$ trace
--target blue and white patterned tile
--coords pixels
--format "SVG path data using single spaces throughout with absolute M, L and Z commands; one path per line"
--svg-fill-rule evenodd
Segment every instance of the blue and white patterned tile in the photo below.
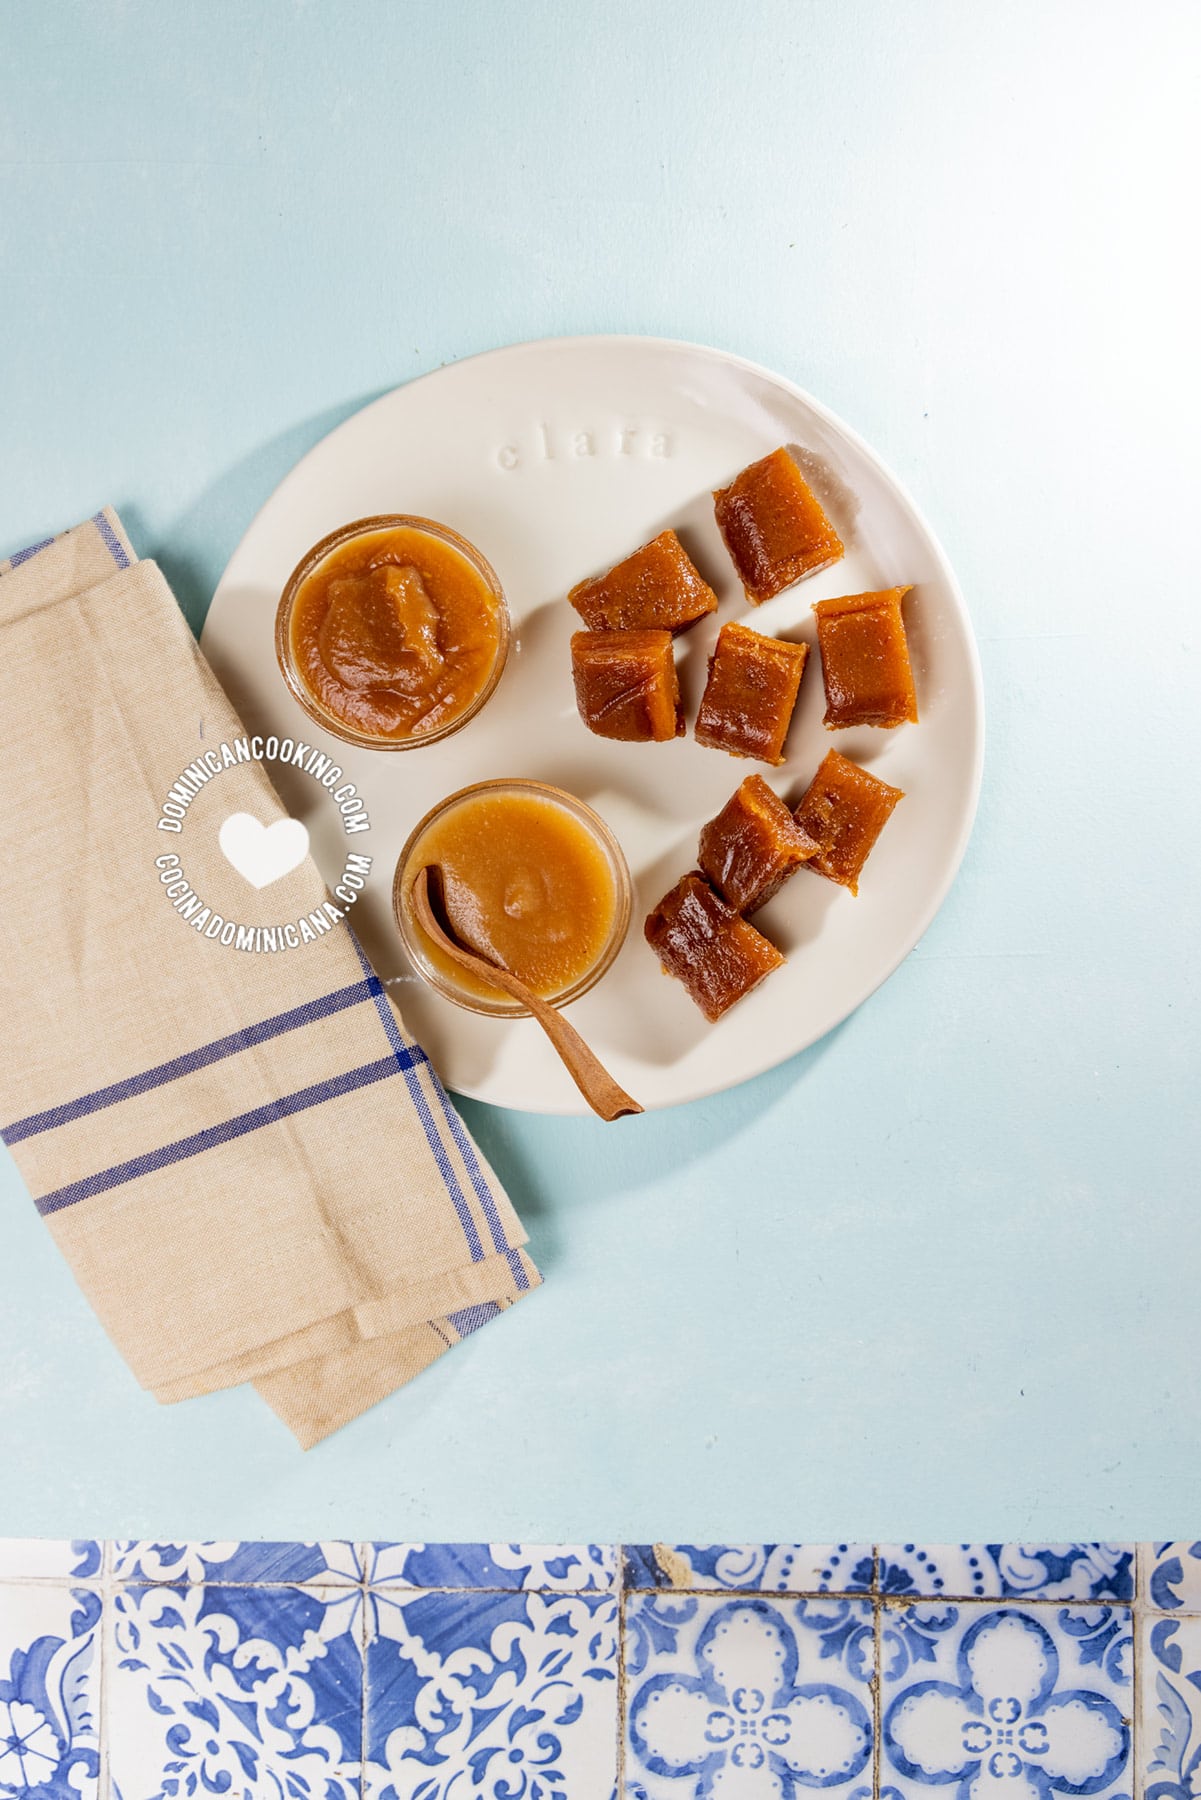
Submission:
M 96 1800 L 99 1771 L 100 1596 L 87 1589 L 15 1584 L 0 1586 L 0 1795 L 6 1800 Z
M 0 1539 L 0 1581 L 17 1580 L 99 1581 L 103 1571 L 103 1543 L 94 1540 Z
M 443 1544 L 376 1543 L 366 1547 L 367 1580 L 373 1585 L 426 1589 L 490 1589 L 555 1592 L 611 1591 L 616 1586 L 616 1547 L 609 1545 Z
M 942 1546 L 918 1544 L 877 1545 L 879 1590 L 886 1596 L 910 1595 L 928 1598 L 1130 1601 L 1134 1595 L 1135 1545 L 1112 1543 L 1080 1543 L 1076 1544 L 975 1544 Z
M 1133 1645 L 1129 1610 L 1119 1607 L 1074 1605 L 1025 1611 L 1021 1607 L 938 1603 L 886 1609 L 881 1622 L 882 1714 L 881 1786 L 910 1800 L 951 1783 L 976 1800 L 1050 1800 L 1051 1794 L 1129 1796 L 1133 1787 L 1130 1749 L 1133 1696 Z
M 417 1595 L 383 1587 L 368 1589 L 366 1793 L 370 1800 L 614 1800 L 618 1722 L 617 1601 L 609 1595 L 554 1595 L 525 1592 L 429 1592 Z
M 106 1745 L 114 1800 L 177 1800 L 184 1795 L 219 1794 L 228 1799 L 360 1800 L 363 1674 L 360 1632 L 363 1598 L 361 1589 L 129 1586 L 112 1596 L 106 1703 Z
M 1144 1800 L 1196 1800 L 1201 1793 L 1201 1618 L 1185 1615 L 1174 1618 L 1144 1617 L 1141 1622 L 1141 1686 L 1139 1727 Z
M 870 1601 L 825 1599 L 787 1600 L 675 1594 L 631 1594 L 625 1614 L 626 1800 L 697 1800 L 710 1796 L 741 1800 L 789 1800 L 810 1786 L 831 1789 L 843 1800 L 869 1800 L 873 1786 L 873 1609 Z
M 356 1584 L 363 1580 L 358 1548 L 351 1542 L 269 1542 L 247 1541 L 177 1543 L 124 1540 L 113 1543 L 113 1577 L 118 1583 L 188 1585 L 210 1584 L 233 1585 L 259 1584 L 320 1586 Z
M 1201 1612 L 1201 1541 L 1158 1541 L 1142 1546 L 1144 1561 L 1144 1598 L 1154 1609 L 1165 1612 Z
M 675 1589 L 809 1593 L 870 1591 L 873 1579 L 873 1552 L 871 1544 L 843 1544 L 820 1546 L 780 1545 L 623 1545 L 623 1579 L 627 1590 Z

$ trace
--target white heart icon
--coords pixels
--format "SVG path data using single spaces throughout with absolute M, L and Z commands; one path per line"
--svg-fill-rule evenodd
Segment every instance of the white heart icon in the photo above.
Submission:
M 261 890 L 291 872 L 304 860 L 309 848 L 309 835 L 304 823 L 291 818 L 279 819 L 267 827 L 249 813 L 239 812 L 227 817 L 220 827 L 218 838 L 220 849 L 234 869 L 255 888 Z

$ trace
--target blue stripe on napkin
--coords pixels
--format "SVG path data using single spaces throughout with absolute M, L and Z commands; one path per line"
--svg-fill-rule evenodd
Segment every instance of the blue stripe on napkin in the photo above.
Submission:
M 130 567 L 130 558 L 102 509 L 88 521 L 94 525 L 119 570 Z M 52 546 L 57 540 L 52 537 L 27 546 L 14 552 L 7 560 L 8 569 L 15 570 L 44 550 Z M 0 574 L 4 566 L 0 563 Z
M 92 517 L 92 521 L 119 569 L 124 569 L 130 566 L 130 560 L 123 546 L 113 530 L 102 510 Z
M 448 1101 L 440 1080 L 434 1075 L 434 1083 L 446 1124 L 462 1159 L 488 1225 L 496 1252 L 507 1255 L 514 1264 L 519 1287 L 528 1288 L 528 1280 L 518 1258 L 510 1250 L 495 1200 L 494 1192 L 480 1164 L 475 1148 L 458 1115 Z M 390 1042 L 404 1042 L 396 1030 L 395 1021 L 382 988 L 376 1003 Z M 368 974 L 372 974 L 371 968 L 351 928 L 351 936 L 361 964 Z M 473 1251 L 473 1260 L 481 1260 Z
M 454 1327 L 460 1339 L 468 1335 L 499 1315 L 502 1309 L 496 1302 L 488 1301 L 465 1308 L 447 1315 L 449 1321 Z
M 434 1157 L 463 1229 L 472 1261 L 483 1261 L 485 1254 L 471 1210 L 428 1102 L 418 1073 L 405 1063 L 406 1082 L 430 1149 Z M 385 1034 L 398 1061 L 409 1052 L 381 986 L 375 997 L 375 1003 Z M 347 923 L 347 930 L 366 977 L 373 977 L 373 972 L 352 928 Z M 448 1123 L 455 1116 L 450 1108 L 439 1080 L 434 1076 L 433 1085 Z M 495 1225 L 489 1221 L 498 1252 L 509 1249 L 502 1230 L 498 1240 L 499 1219 Z M 486 1217 L 490 1208 L 495 1212 L 493 1197 L 489 1190 L 485 1207 Z M 473 1175 L 473 1183 L 479 1195 L 480 1189 Z
M 0 1129 L 0 1138 L 9 1146 L 47 1130 L 71 1122 L 106 1107 L 134 1097 L 283 1034 L 332 1015 L 382 993 L 378 979 L 372 974 L 368 979 L 345 986 L 187 1052 L 171 1060 L 60 1105 L 29 1116 Z
M 186 1159 L 235 1140 L 265 1126 L 409 1069 L 422 1053 L 414 1048 L 384 1059 L 344 1072 L 196 1133 L 75 1182 L 36 1199 L 37 1210 L 45 1216 Z
M 14 570 L 39 553 L 52 545 L 54 539 L 50 538 L 28 546 L 15 552 L 9 559 L 10 568 Z
M 459 1150 L 473 1187 L 485 1215 L 496 1251 L 502 1254 L 509 1254 L 509 1247 L 495 1202 L 495 1197 L 481 1167 L 473 1145 L 458 1115 L 450 1105 L 439 1080 L 437 1087 L 446 1121 L 454 1141 Z
M 515 1285 L 519 1291 L 528 1291 L 530 1284 L 520 1253 L 512 1249 L 505 1252 L 506 1259 L 515 1278 Z

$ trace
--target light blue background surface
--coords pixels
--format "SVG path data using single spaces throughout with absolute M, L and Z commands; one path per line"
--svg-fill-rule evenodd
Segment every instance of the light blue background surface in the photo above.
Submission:
M 364 399 L 444 361 L 517 338 L 628 330 L 712 342 L 776 367 L 832 406 L 890 461 L 935 524 L 961 577 L 982 646 L 990 730 L 982 808 L 963 872 L 935 926 L 886 988 L 812 1052 L 723 1098 L 615 1128 L 466 1109 L 527 1217 L 546 1289 L 307 1458 L 248 1390 L 163 1411 L 137 1390 L 78 1294 L 9 1163 L 0 1190 L 0 1534 L 713 1538 L 1153 1536 L 1196 1514 L 1201 1470 L 1198 1125 L 1197 493 L 1196 73 L 1201 14 L 1190 0 L 1006 0 L 679 3 L 111 4 L 0 8 L 0 554 L 114 501 L 142 552 L 160 557 L 194 625 L 250 516 L 301 452 Z

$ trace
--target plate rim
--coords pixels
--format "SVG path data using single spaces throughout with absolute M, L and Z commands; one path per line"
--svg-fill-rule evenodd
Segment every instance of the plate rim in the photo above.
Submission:
M 872 467 L 925 534 L 950 597 L 963 625 L 973 700 L 969 800 L 942 876 L 930 892 L 909 945 L 864 986 L 854 989 L 855 997 L 829 1024 L 779 1055 L 772 1054 L 731 1081 L 706 1082 L 684 1098 L 648 1101 L 646 1112 L 663 1113 L 733 1091 L 812 1049 L 848 1019 L 892 977 L 925 936 L 957 878 L 974 829 L 982 787 L 986 727 L 984 681 L 979 646 L 962 587 L 939 536 L 909 490 L 874 448 L 842 417 L 787 376 L 737 352 L 689 340 L 644 333 L 604 332 L 541 336 L 477 350 L 399 382 L 357 408 L 313 443 L 287 470 L 253 514 L 230 555 L 215 586 L 200 635 L 201 649 L 218 596 L 233 574 L 246 543 L 284 485 L 318 453 L 368 413 L 391 402 L 396 395 L 478 361 L 518 357 L 538 351 L 624 346 L 648 350 L 681 352 L 731 366 L 787 392 L 843 436 Z M 454 1087 L 450 1090 L 476 1103 L 535 1117 L 575 1118 L 592 1116 L 573 1089 L 563 1105 L 519 1105 Z

